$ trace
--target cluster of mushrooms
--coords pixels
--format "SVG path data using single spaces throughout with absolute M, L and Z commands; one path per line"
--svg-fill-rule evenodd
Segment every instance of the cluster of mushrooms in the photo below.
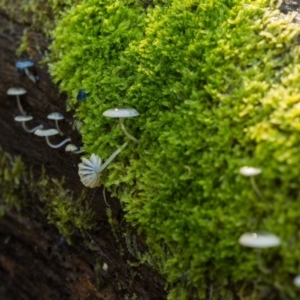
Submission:
M 27 91 L 22 87 L 12 87 L 7 90 L 7 95 L 16 97 L 19 110 L 21 114 L 15 117 L 15 121 L 21 123 L 24 130 L 29 133 L 34 133 L 35 135 L 45 137 L 47 144 L 52 148 L 59 148 L 71 141 L 71 138 L 67 138 L 57 144 L 50 143 L 49 137 L 59 134 L 63 137 L 63 133 L 60 128 L 58 122 L 64 119 L 64 116 L 58 112 L 54 112 L 48 115 L 47 118 L 55 121 L 55 128 L 44 129 L 44 126 L 41 124 L 33 128 L 27 128 L 27 122 L 33 121 L 33 117 L 27 114 L 23 108 L 19 97 L 27 93 Z M 105 163 L 101 165 L 101 158 L 93 153 L 89 159 L 82 157 L 82 163 L 79 164 L 79 174 L 81 182 L 87 187 L 94 188 L 100 185 L 100 174 L 108 165 L 120 152 L 127 144 L 126 142 L 121 148 L 116 150 L 106 161 Z M 133 108 L 115 108 L 104 111 L 103 116 L 110 118 L 119 118 L 119 123 L 125 135 L 135 143 L 140 142 L 135 137 L 128 133 L 123 122 L 124 118 L 136 117 L 140 114 Z M 26 75 L 29 79 L 35 83 L 39 82 L 39 77 L 33 73 L 31 69 L 34 65 L 33 61 L 27 60 L 23 61 L 18 61 L 15 66 L 20 73 Z M 70 143 L 66 146 L 65 150 L 74 153 L 83 153 L 83 148 Z M 77 101 L 85 100 L 88 96 L 83 89 L 80 89 L 77 96 Z
M 124 143 L 121 147 L 114 152 L 106 161 L 105 163 L 101 165 L 101 158 L 93 153 L 90 158 L 91 159 L 82 158 L 82 163 L 79 164 L 79 174 L 81 182 L 87 187 L 92 188 L 99 186 L 100 182 L 100 174 L 109 164 L 121 151 L 125 146 L 126 148 L 127 143 Z M 132 108 L 115 108 L 107 110 L 102 115 L 109 118 L 115 118 L 119 119 L 119 123 L 125 135 L 134 142 L 136 143 L 140 142 L 135 137 L 128 133 L 123 122 L 123 118 L 129 118 L 138 116 L 139 114 L 136 109 Z
M 265 248 L 278 247 L 281 243 L 281 239 L 274 234 L 267 232 L 247 232 L 242 235 L 239 239 L 239 243 L 243 246 L 257 249 L 257 260 L 258 266 L 260 271 L 266 274 L 270 274 L 271 270 L 263 266 L 261 262 L 261 249 Z M 255 181 L 254 177 L 262 173 L 262 170 L 254 167 L 245 166 L 239 169 L 239 173 L 243 176 L 248 177 L 255 192 L 259 198 L 263 197 L 261 192 L 258 187 Z M 298 275 L 294 278 L 293 282 L 295 286 L 300 287 L 300 275 Z
M 21 114 L 15 117 L 15 122 L 21 122 L 23 128 L 26 132 L 45 137 L 48 145 L 52 148 L 58 148 L 71 141 L 70 137 L 55 145 L 50 142 L 49 137 L 58 134 L 64 136 L 60 128 L 58 122 L 64 119 L 63 115 L 58 112 L 54 112 L 48 115 L 47 118 L 55 121 L 55 128 L 48 129 L 44 129 L 42 124 L 30 129 L 25 124 L 34 118 L 28 115 L 21 105 L 20 97 L 28 92 L 23 87 L 13 87 L 7 90 L 7 95 L 12 96 L 16 96 L 18 108 Z M 78 173 L 84 186 L 91 188 L 97 188 L 100 184 L 100 174 L 121 151 L 128 143 L 124 143 L 121 147 L 114 152 L 103 164 L 101 159 L 97 154 L 92 154 L 89 159 L 82 157 L 82 162 L 78 164 L 79 169 Z M 259 269 L 264 273 L 268 274 L 272 271 L 262 266 L 260 258 L 261 249 L 279 246 L 281 242 L 280 238 L 272 233 L 264 232 L 246 232 L 239 239 L 239 243 L 243 246 L 257 249 L 257 261 Z M 125 118 L 137 117 L 139 114 L 135 108 L 114 108 L 104 111 L 103 116 L 110 118 L 117 118 L 124 133 L 133 142 L 137 143 L 140 141 L 126 130 L 123 120 Z M 262 199 L 262 195 L 255 181 L 254 177 L 262 173 L 262 169 L 246 166 L 239 169 L 239 173 L 243 176 L 248 177 L 253 188 L 258 197 Z M 39 81 L 39 77 L 33 74 L 30 69 L 33 65 L 33 61 L 20 61 L 15 64 L 19 72 L 26 75 L 29 79 L 35 83 Z M 64 150 L 75 153 L 82 153 L 84 149 L 69 143 Z M 80 89 L 77 96 L 77 101 L 85 100 L 88 96 L 83 89 Z M 294 278 L 294 284 L 300 288 L 300 274 Z
M 28 128 L 27 123 L 33 120 L 33 117 L 27 114 L 27 113 L 23 108 L 20 98 L 21 96 L 26 94 L 28 92 L 22 87 L 12 87 L 7 90 L 7 95 L 16 97 L 17 103 L 20 113 L 20 115 L 16 116 L 14 120 L 21 123 L 24 130 L 28 133 L 34 133 L 35 135 L 45 137 L 48 145 L 52 148 L 59 148 L 72 140 L 69 137 L 58 144 L 52 144 L 49 139 L 49 137 L 58 134 L 62 136 L 64 135 L 60 128 L 58 122 L 64 119 L 64 117 L 61 113 L 57 112 L 50 113 L 47 118 L 55 122 L 55 128 L 45 129 L 42 124 L 32 128 Z M 18 61 L 15 65 L 20 73 L 26 75 L 29 79 L 35 83 L 39 82 L 39 77 L 32 72 L 30 68 L 34 65 L 32 61 L 28 60 L 29 61 Z M 72 144 L 70 144 L 66 147 L 66 151 L 70 151 L 75 153 L 79 153 L 81 152 L 80 148 Z

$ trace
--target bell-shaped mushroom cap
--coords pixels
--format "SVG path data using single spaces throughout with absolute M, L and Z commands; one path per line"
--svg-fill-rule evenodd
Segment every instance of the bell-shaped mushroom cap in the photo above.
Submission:
M 24 116 L 25 115 L 18 115 L 20 116 L 16 116 L 14 119 L 15 121 L 20 122 L 25 122 L 29 121 L 33 119 L 33 117 L 28 115 Z
M 249 233 L 244 233 L 239 239 L 239 243 L 244 246 L 254 248 L 266 248 L 279 246 L 281 242 L 280 238 L 275 235 L 270 233 L 248 232 Z
M 55 135 L 59 133 L 58 130 L 54 129 L 37 129 L 34 133 L 35 135 L 47 137 L 45 136 L 51 136 Z
M 262 170 L 261 169 L 247 166 L 243 166 L 245 167 L 240 168 L 239 173 L 244 176 L 249 177 L 258 175 L 262 173 Z
M 23 69 L 31 67 L 34 65 L 33 61 L 29 60 L 24 60 L 26 61 L 17 61 L 15 65 L 18 69 Z
M 52 112 L 54 113 L 50 113 L 47 117 L 48 119 L 55 120 L 60 120 L 64 119 L 64 117 L 61 113 L 57 112 Z
M 68 144 L 65 149 L 66 152 L 73 152 L 78 150 L 78 147 L 73 144 Z
M 90 158 L 88 159 L 82 157 L 82 162 L 77 166 L 79 167 L 78 172 L 81 182 L 87 187 L 93 188 L 99 186 L 100 180 L 100 173 L 101 159 L 98 155 L 92 154 Z
M 26 94 L 27 92 L 24 88 L 20 87 L 12 87 L 7 90 L 7 95 L 13 96 L 17 96 Z
M 136 109 L 132 108 L 113 108 L 115 109 L 110 109 L 105 111 L 102 115 L 110 118 L 126 118 L 135 117 L 139 115 L 139 114 Z

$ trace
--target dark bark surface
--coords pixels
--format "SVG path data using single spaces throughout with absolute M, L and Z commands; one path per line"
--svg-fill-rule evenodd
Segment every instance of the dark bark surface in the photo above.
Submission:
M 19 213 L 11 211 L 0 221 L 0 300 L 35 299 L 81 299 L 166 299 L 163 278 L 144 264 L 133 268 L 129 263 L 138 261 L 127 251 L 124 239 L 120 239 L 125 254 L 120 253 L 120 245 L 116 242 L 107 219 L 106 206 L 102 198 L 102 189 L 87 190 L 87 202 L 90 202 L 95 212 L 97 224 L 85 237 L 75 231 L 71 247 L 53 225 L 48 224 L 45 216 L 34 207 L 28 206 Z M 43 165 L 48 175 L 60 180 L 64 176 L 66 180 L 65 187 L 74 192 L 74 197 L 78 197 L 84 188 L 79 179 L 77 171 L 80 156 L 64 152 L 64 147 L 57 149 L 50 149 L 43 138 L 27 133 L 22 129 L 21 124 L 14 121 L 14 117 L 20 114 L 14 97 L 6 96 L 6 91 L 13 86 L 22 86 L 29 92 L 20 99 L 26 112 L 34 118 L 27 127 L 43 124 L 45 128 L 53 128 L 53 121 L 46 118 L 49 113 L 56 111 L 62 112 L 66 119 L 60 124 L 65 136 L 72 138 L 72 142 L 76 144 L 80 143 L 80 136 L 71 126 L 73 120 L 72 113 L 65 113 L 65 97 L 59 94 L 57 87 L 52 84 L 45 65 L 38 65 L 43 56 L 33 47 L 36 41 L 44 52 L 47 47 L 46 39 L 37 33 L 32 36 L 33 44 L 29 54 L 35 62 L 35 69 L 41 80 L 37 85 L 16 71 L 15 64 L 17 58 L 15 54 L 25 26 L 10 21 L 4 14 L 0 14 L 0 146 L 12 155 L 20 155 L 27 167 L 32 167 L 35 174 L 39 174 Z M 125 224 L 121 207 L 117 199 L 111 199 L 107 196 L 116 222 Z M 141 252 L 146 251 L 142 238 L 137 237 L 137 243 Z M 53 143 L 60 142 L 62 137 L 56 136 L 50 139 Z M 106 272 L 102 267 L 105 262 L 109 268 Z M 95 244 L 92 251 L 90 244 Z

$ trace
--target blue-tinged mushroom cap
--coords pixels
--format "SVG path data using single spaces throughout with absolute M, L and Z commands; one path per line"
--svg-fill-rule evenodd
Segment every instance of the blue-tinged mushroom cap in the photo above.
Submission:
M 77 100 L 80 101 L 85 100 L 88 96 L 88 95 L 85 91 L 84 89 L 80 89 L 77 95 Z
M 17 61 L 15 65 L 16 67 L 17 68 L 21 70 L 25 69 L 26 68 L 32 67 L 34 65 L 33 61 L 29 60 L 24 60 L 26 61 Z
M 24 74 L 25 73 L 25 69 L 26 69 L 33 66 L 35 64 L 30 60 L 26 60 L 24 61 L 17 61 L 15 65 L 18 70 L 18 71 L 20 74 Z

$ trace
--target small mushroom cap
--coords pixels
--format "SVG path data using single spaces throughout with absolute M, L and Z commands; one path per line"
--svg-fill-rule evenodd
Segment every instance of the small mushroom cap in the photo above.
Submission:
M 88 96 L 84 89 L 80 89 L 77 95 L 77 99 L 78 101 L 85 100 Z
M 78 147 L 73 144 L 68 144 L 65 149 L 66 152 L 73 152 L 78 150 Z
M 35 135 L 47 137 L 45 136 L 51 136 L 55 135 L 59 133 L 58 130 L 54 129 L 37 129 L 34 133 Z
M 33 119 L 33 117 L 28 115 L 24 116 L 25 115 L 18 115 L 20 116 L 16 116 L 14 119 L 15 121 L 20 122 L 25 122 L 29 121 Z
M 240 168 L 239 173 L 244 176 L 249 177 L 258 175 L 262 173 L 262 170 L 261 169 L 247 166 L 243 166 L 245 167 Z
M 294 278 L 293 282 L 295 286 L 300 287 L 300 275 L 298 275 Z
M 280 238 L 273 234 L 269 233 L 247 232 L 249 233 L 244 233 L 239 239 L 239 243 L 244 246 L 254 248 L 266 248 L 279 246 L 281 242 Z
M 22 95 L 26 94 L 27 92 L 24 88 L 20 87 L 12 87 L 7 90 L 7 95 L 15 96 Z
M 107 263 L 104 263 L 102 267 L 103 270 L 106 271 L 108 270 L 108 266 Z
M 73 130 L 77 129 L 75 130 L 80 131 L 82 129 L 83 125 L 84 124 L 80 121 L 75 119 L 72 124 L 72 128 Z
M 55 120 L 60 120 L 64 119 L 64 117 L 61 113 L 57 112 L 52 112 L 54 113 L 50 113 L 47 117 L 48 119 Z
M 105 111 L 102 115 L 110 118 L 126 118 L 135 117 L 139 115 L 139 114 L 136 109 L 132 108 L 113 108 L 115 109 L 110 109 Z
M 92 154 L 90 158 L 89 159 L 82 157 L 82 161 L 83 162 L 78 165 L 78 173 L 80 177 L 81 182 L 87 187 L 94 188 L 100 185 L 100 173 L 101 159 L 98 155 Z
M 18 69 L 23 69 L 31 67 L 34 65 L 33 61 L 29 60 L 24 60 L 26 61 L 17 61 L 15 65 Z

